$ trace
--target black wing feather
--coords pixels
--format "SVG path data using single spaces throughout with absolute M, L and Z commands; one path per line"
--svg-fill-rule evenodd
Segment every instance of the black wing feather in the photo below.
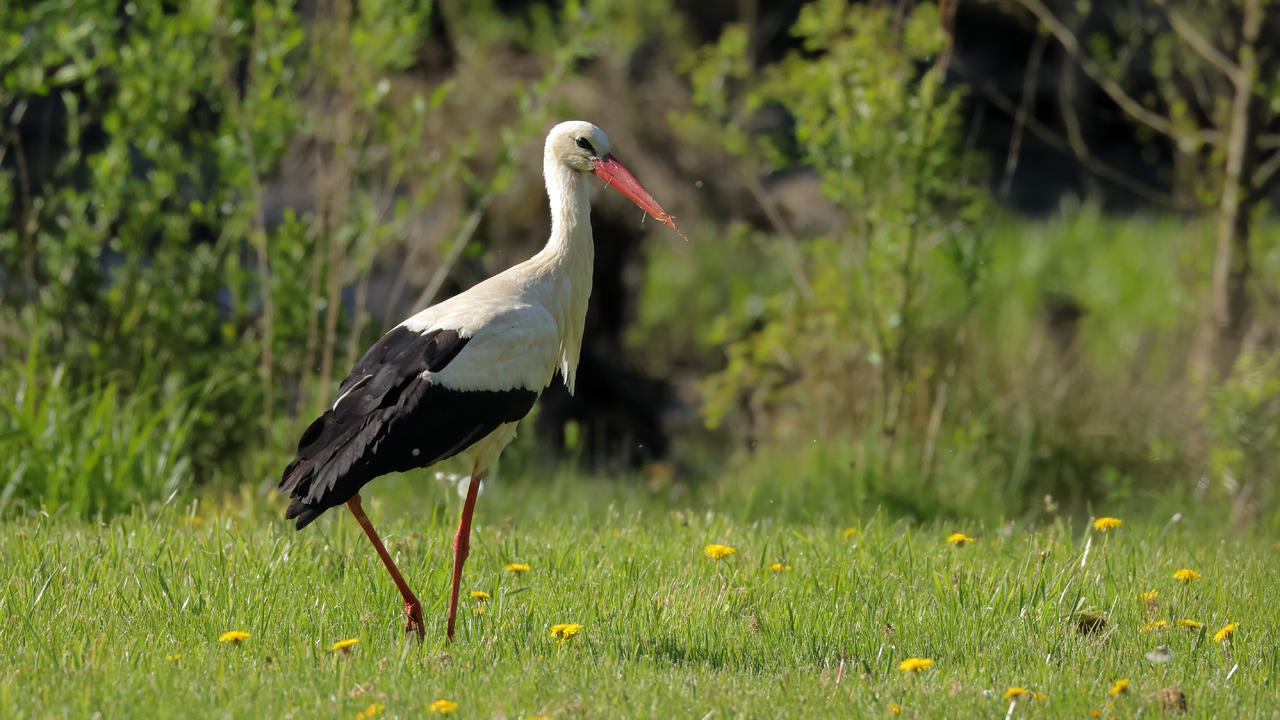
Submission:
M 300 439 L 296 457 L 285 470 L 279 488 L 293 497 L 285 518 L 297 518 L 297 529 L 303 528 L 327 509 L 346 502 L 373 478 L 392 472 L 427 466 L 459 453 L 501 425 L 524 417 L 538 396 L 537 391 L 522 389 L 499 391 L 457 391 L 434 384 L 423 377 L 423 371 L 439 372 L 462 351 L 469 339 L 452 330 L 436 330 L 423 334 L 401 326 L 387 333 L 366 353 L 340 385 L 338 402 L 308 427 Z

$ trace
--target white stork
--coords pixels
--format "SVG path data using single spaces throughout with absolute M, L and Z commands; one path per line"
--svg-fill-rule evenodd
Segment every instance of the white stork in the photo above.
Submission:
M 461 455 L 471 466 L 471 476 L 455 540 L 447 634 L 453 637 L 462 568 L 468 553 L 471 522 L 481 476 L 515 435 L 517 425 L 559 369 L 569 390 L 573 390 L 591 284 L 594 253 L 587 174 L 595 174 L 664 224 L 676 225 L 644 188 L 611 154 L 608 137 L 590 122 L 570 121 L 555 126 L 546 138 L 543 167 L 552 216 L 551 238 L 535 256 L 401 322 L 371 347 L 341 383 L 334 404 L 302 434 L 295 459 L 285 469 L 279 489 L 293 498 L 285 514 L 300 530 L 329 508 L 345 503 L 371 541 L 403 597 L 408 630 L 424 635 L 420 603 L 404 580 L 361 507 L 359 490 L 377 476 L 431 465 Z

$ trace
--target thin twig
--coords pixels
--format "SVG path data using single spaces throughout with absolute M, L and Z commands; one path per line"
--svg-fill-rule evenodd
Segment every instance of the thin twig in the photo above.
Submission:
M 352 311 L 352 323 L 348 334 L 347 349 L 347 357 L 353 359 L 359 357 L 360 347 L 360 339 L 365 325 L 366 309 L 371 278 L 371 272 L 363 272 L 356 285 Z
M 413 304 L 413 311 L 416 312 L 432 303 L 440 289 L 473 236 L 485 212 L 496 197 L 496 193 L 489 191 L 478 201 L 461 226 L 446 256 L 436 269 L 427 285 Z
M 1036 91 L 1039 69 L 1048 40 L 1044 34 L 1038 34 L 1033 44 L 1025 70 L 1021 101 L 1014 117 L 1014 123 L 1004 169 L 1004 173 L 998 193 L 1001 198 L 1007 200 L 1012 184 L 1012 180 L 1017 168 L 1023 132 Z
M 790 273 L 797 288 L 806 300 L 813 300 L 813 288 L 804 273 L 803 256 L 798 247 L 798 240 L 788 224 L 779 211 L 775 202 L 763 189 L 755 173 L 746 172 L 745 177 L 745 184 L 775 230 L 783 239 Z
M 35 298 L 37 293 L 36 272 L 36 258 L 38 253 L 35 238 L 36 221 L 29 172 L 21 137 L 15 130 L 5 130 L 5 145 L 13 148 L 19 196 L 18 206 L 20 207 L 19 220 L 24 247 L 22 268 L 25 292 L 29 301 Z
M 1062 63 L 1058 85 L 1058 103 L 1060 116 L 1066 132 L 1066 139 L 1077 163 L 1083 167 L 1086 161 L 1092 157 L 1083 132 L 1075 104 L 1076 96 L 1076 78 L 1073 66 L 1067 63 Z M 1086 168 L 1081 175 L 1084 197 L 1089 198 L 1099 196 L 1096 179 Z
M 1258 166 L 1251 179 L 1251 184 L 1254 189 L 1261 189 L 1275 172 L 1280 169 L 1280 151 L 1277 151 L 1269 158 Z
M 1195 209 L 1179 201 L 1162 191 L 1130 175 L 1091 156 L 1077 157 L 1081 165 L 1099 177 L 1119 184 L 1138 195 L 1158 204 L 1174 209 Z M 1017 113 L 1016 103 L 1000 91 L 990 80 L 980 80 L 968 72 L 961 56 L 955 56 L 952 62 L 969 76 L 969 81 L 996 107 L 1012 117 Z M 1026 128 L 1048 145 L 1065 153 L 1072 153 L 1071 144 L 1057 132 L 1036 119 L 1033 114 L 1026 118 Z
M 373 263 L 373 255 L 359 263 L 363 271 L 357 284 L 352 313 L 352 324 L 348 336 L 348 348 L 347 357 L 353 359 L 359 356 L 359 340 L 364 328 L 369 288 L 371 283 L 371 274 L 370 267 Z M 394 188 L 400 183 L 402 174 L 396 173 L 386 179 L 386 188 L 382 194 L 373 198 L 375 207 L 371 216 L 367 220 L 360 234 L 352 245 L 359 248 L 373 243 L 373 237 L 377 228 L 384 226 L 386 216 L 391 212 L 394 202 Z

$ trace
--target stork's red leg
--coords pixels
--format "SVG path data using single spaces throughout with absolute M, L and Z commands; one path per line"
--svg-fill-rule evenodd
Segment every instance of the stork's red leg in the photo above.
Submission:
M 449 640 L 453 638 L 462 570 L 469 551 L 469 537 L 471 528 L 473 512 L 481 479 L 481 474 L 473 472 L 460 518 L 459 525 L 454 541 L 454 558 L 449 609 L 448 613 L 447 636 Z
M 420 603 L 408 586 L 391 558 L 362 508 L 359 493 L 346 502 L 349 509 L 365 532 L 391 576 L 401 594 L 405 604 L 406 632 L 416 632 L 420 638 L 425 635 Z

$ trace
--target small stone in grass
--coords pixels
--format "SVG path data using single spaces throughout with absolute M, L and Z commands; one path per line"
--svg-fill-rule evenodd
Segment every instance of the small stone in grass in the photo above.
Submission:
M 1173 686 L 1169 686 L 1160 690 L 1156 694 L 1156 701 L 1161 710 L 1165 712 L 1175 712 L 1181 714 L 1187 713 L 1188 707 L 1188 700 L 1186 694 L 1181 690 Z

